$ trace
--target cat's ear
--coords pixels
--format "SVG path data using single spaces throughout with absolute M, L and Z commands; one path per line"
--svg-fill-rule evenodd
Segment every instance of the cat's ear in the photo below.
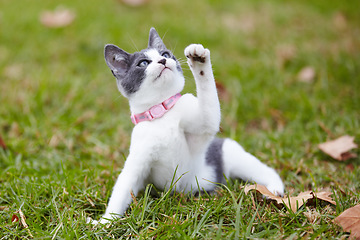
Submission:
M 104 51 L 105 59 L 106 62 L 115 77 L 118 75 L 124 75 L 127 71 L 129 67 L 128 63 L 130 54 L 121 49 L 116 46 L 111 44 L 107 44 Z
M 150 30 L 149 37 L 148 48 L 162 49 L 166 49 L 166 47 L 161 38 L 158 34 L 156 30 L 152 27 Z

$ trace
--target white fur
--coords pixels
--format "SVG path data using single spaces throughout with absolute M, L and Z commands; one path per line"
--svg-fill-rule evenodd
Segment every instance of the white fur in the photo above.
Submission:
M 216 177 L 214 169 L 206 164 L 205 153 L 210 143 L 218 131 L 220 122 L 220 107 L 210 60 L 210 51 L 201 45 L 192 44 L 185 49 L 185 54 L 188 58 L 188 63 L 195 78 L 197 90 L 197 98 L 190 94 L 186 94 L 181 97 L 173 108 L 162 117 L 156 120 L 142 122 L 134 127 L 131 138 L 130 152 L 123 169 L 116 182 L 105 213 L 99 222 L 103 224 L 124 214 L 132 200 L 131 191 L 135 195 L 150 182 L 160 189 L 169 188 L 173 178 L 177 181 L 176 186 L 176 191 L 182 191 L 186 193 L 194 193 L 200 190 L 213 190 Z M 169 70 L 165 70 L 159 78 L 157 78 L 164 67 L 157 63 L 162 57 L 154 49 L 146 53 L 154 61 L 147 67 L 147 76 L 138 92 L 129 100 L 131 111 L 135 113 L 140 113 L 159 103 L 181 91 L 184 85 L 184 78 L 176 69 L 175 60 L 167 59 Z M 284 188 L 282 181 L 276 172 L 245 151 L 239 144 L 227 138 L 223 145 L 224 171 L 225 177 L 240 178 L 268 186 L 269 190 L 277 194 L 283 194 Z M 202 57 L 205 62 L 195 61 Z

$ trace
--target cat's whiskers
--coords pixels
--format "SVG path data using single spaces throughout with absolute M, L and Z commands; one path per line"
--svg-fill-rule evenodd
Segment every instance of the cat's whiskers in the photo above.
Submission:
M 139 51 L 137 46 L 136 45 L 136 44 L 130 34 L 128 34 L 128 38 L 129 38 L 136 51 Z

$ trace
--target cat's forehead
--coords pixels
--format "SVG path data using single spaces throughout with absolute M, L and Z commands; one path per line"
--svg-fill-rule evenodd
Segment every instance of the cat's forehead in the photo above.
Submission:
M 144 49 L 139 52 L 136 52 L 133 54 L 135 58 L 148 57 L 150 58 L 153 57 L 160 55 L 161 55 L 159 50 L 158 50 L 154 48 L 146 48 L 148 49 Z
M 151 58 L 156 57 L 162 53 L 164 51 L 169 51 L 166 49 L 161 49 L 151 48 L 147 48 L 137 52 L 133 53 L 132 55 L 132 59 L 134 60 L 144 58 Z
M 156 49 L 147 49 L 144 53 L 148 58 L 152 59 L 156 58 L 162 54 Z

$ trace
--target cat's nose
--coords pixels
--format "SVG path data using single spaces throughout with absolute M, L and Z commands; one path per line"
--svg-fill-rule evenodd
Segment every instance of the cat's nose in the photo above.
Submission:
M 164 58 L 160 60 L 157 62 L 163 65 L 167 64 L 166 63 L 166 59 Z

